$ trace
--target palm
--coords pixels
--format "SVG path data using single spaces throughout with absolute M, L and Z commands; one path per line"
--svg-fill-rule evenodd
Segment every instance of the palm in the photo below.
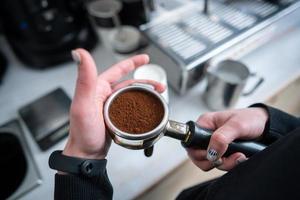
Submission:
M 104 85 L 99 84 L 95 92 L 95 97 L 91 101 L 86 103 L 84 107 L 85 111 L 78 115 L 74 114 L 73 116 L 71 113 L 70 126 L 70 132 L 72 133 L 71 138 L 73 134 L 77 137 L 76 139 L 80 141 L 79 148 L 87 154 L 97 155 L 98 153 L 102 155 L 106 155 L 110 140 L 106 139 L 105 128 L 102 111 L 103 103 L 103 97 L 108 97 L 112 90 L 110 84 Z M 72 108 L 77 106 L 75 99 L 72 104 Z
M 97 152 L 106 153 L 110 143 L 110 139 L 106 137 L 105 131 L 105 127 L 103 115 L 103 105 L 106 98 L 111 94 L 112 90 L 111 85 L 107 82 L 99 79 L 96 89 L 94 100 L 89 103 L 87 103 L 85 107 L 86 111 L 82 116 L 73 118 L 74 126 L 70 127 L 76 129 L 71 131 L 82 133 L 90 133 L 88 134 L 81 134 L 82 138 L 81 139 L 82 142 L 80 147 L 89 153 L 97 154 Z M 71 121 L 72 123 L 72 118 Z
M 90 111 L 94 113 L 94 114 L 86 116 L 87 120 L 88 119 L 90 118 L 90 122 L 86 128 L 90 131 L 94 141 L 93 144 L 85 144 L 85 147 L 89 147 L 88 148 L 92 147 L 93 151 L 99 152 L 103 152 L 107 153 L 108 148 L 110 144 L 110 138 L 105 134 L 106 132 L 103 113 L 103 106 L 105 101 L 111 94 L 113 90 L 113 89 L 110 83 L 101 79 L 101 77 L 98 77 L 96 90 L 95 94 L 95 105 L 91 105 Z M 84 141 L 89 141 L 88 139 Z

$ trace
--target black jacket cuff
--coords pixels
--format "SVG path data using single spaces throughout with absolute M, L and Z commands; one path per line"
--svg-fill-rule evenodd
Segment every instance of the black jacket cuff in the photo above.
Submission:
M 67 175 L 55 174 L 55 191 L 54 200 L 83 200 L 81 199 L 90 200 L 94 200 L 99 199 L 108 200 L 112 199 L 113 189 L 106 172 L 104 176 L 88 178 L 90 177 L 71 175 Z
M 257 103 L 250 106 L 251 107 L 257 107 L 264 108 L 267 112 L 269 116 L 268 120 L 265 126 L 265 128 L 261 142 L 268 145 L 272 143 L 283 136 L 294 130 L 298 127 L 300 127 L 300 119 L 297 118 L 289 114 L 267 105 L 261 103 Z

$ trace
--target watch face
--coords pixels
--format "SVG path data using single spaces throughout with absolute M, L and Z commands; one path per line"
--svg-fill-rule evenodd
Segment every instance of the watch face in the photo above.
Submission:
M 23 107 L 19 111 L 20 115 L 33 137 L 39 145 L 42 150 L 46 150 L 47 149 L 66 136 L 68 132 L 69 116 L 69 109 L 71 104 L 71 100 L 62 89 L 59 88 L 53 91 L 29 104 Z

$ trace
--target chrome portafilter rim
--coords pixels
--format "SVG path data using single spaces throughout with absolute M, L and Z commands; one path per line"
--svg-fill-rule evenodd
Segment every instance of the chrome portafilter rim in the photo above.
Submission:
M 168 106 L 163 97 L 157 92 L 153 89 L 148 86 L 138 85 L 131 85 L 118 90 L 111 95 L 107 100 L 105 103 L 104 108 L 104 117 L 105 123 L 107 127 L 109 130 L 110 134 L 113 134 L 113 136 L 117 136 L 130 141 L 130 140 L 134 141 L 139 140 L 148 140 L 152 138 L 156 138 L 163 134 L 165 128 L 168 121 L 169 113 Z M 131 90 L 140 90 L 148 92 L 152 94 L 160 100 L 163 106 L 164 110 L 164 114 L 163 118 L 161 122 L 157 127 L 150 131 L 145 133 L 139 134 L 130 134 L 123 131 L 117 128 L 112 122 L 109 117 L 109 109 L 111 104 L 116 97 L 122 93 Z M 124 144 L 124 145 L 120 144 L 119 140 L 117 143 L 128 148 L 128 144 Z

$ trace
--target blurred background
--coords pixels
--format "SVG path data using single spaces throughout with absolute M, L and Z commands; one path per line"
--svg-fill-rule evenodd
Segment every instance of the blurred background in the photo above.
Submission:
M 84 48 L 91 52 L 97 64 L 98 71 L 102 72 L 116 62 L 139 53 L 148 53 L 152 63 L 142 71 L 131 74 L 126 78 L 148 78 L 167 84 L 167 90 L 163 95 L 169 104 L 170 118 L 182 122 L 197 119 L 199 115 L 211 111 L 246 107 L 257 102 L 263 102 L 296 115 L 300 115 L 300 2 L 296 0 L 22 0 L 2 0 L 0 8 L 0 158 L 0 176 L 1 186 L 0 199 L 53 199 L 55 171 L 48 169 L 48 158 L 51 151 L 64 148 L 69 127 L 68 113 L 74 90 L 77 73 L 77 67 L 71 58 L 71 49 Z M 132 151 L 113 144 L 108 156 L 108 173 L 114 187 L 114 199 L 174 199 L 180 191 L 187 187 L 219 176 L 225 173 L 218 170 L 204 172 L 192 165 L 180 143 L 170 138 L 163 138 L 155 144 L 153 156 L 146 158 L 142 151 Z M 229 91 L 224 89 L 229 84 L 233 85 Z

